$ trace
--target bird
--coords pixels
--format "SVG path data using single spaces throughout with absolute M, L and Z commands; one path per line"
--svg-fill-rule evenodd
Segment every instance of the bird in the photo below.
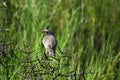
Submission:
M 51 30 L 47 29 L 45 29 L 44 31 L 43 29 L 44 36 L 42 42 L 46 50 L 45 52 L 47 55 L 48 56 L 54 57 L 56 55 L 56 51 L 57 41 L 55 37 L 53 32 Z

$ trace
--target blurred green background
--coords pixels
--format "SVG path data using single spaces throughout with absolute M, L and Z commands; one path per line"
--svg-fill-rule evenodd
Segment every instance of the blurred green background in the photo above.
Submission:
M 61 69 L 60 68 L 61 73 L 67 73 L 73 71 L 73 73 L 79 75 L 73 76 L 71 75 L 67 77 L 60 76 L 55 79 L 60 80 L 120 80 L 120 19 L 119 21 L 120 15 L 120 0 L 0 0 L 0 80 L 23 80 L 22 76 L 18 75 L 17 73 L 21 68 L 21 64 L 20 60 L 28 55 L 23 52 L 31 52 L 32 58 L 30 59 L 38 59 L 42 60 L 44 56 L 44 52 L 45 50 L 42 44 L 42 40 L 43 36 L 42 31 L 43 30 L 48 27 L 54 32 L 57 39 L 58 45 L 62 51 L 65 51 L 65 53 L 61 54 L 57 47 L 57 58 L 64 56 L 70 56 L 70 58 L 64 58 L 60 64 L 66 63 L 70 65 Z M 42 75 L 42 78 L 34 79 L 31 78 L 27 80 L 52 80 L 53 75 L 49 75 L 45 74 L 47 75 Z M 58 73 L 51 73 L 56 75 Z M 38 55 L 38 58 L 34 57 Z

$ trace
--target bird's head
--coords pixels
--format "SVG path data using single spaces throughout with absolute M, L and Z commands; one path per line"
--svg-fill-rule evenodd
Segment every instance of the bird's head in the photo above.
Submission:
M 54 34 L 51 30 L 45 29 L 44 31 L 43 29 L 43 33 L 46 35 L 54 35 Z

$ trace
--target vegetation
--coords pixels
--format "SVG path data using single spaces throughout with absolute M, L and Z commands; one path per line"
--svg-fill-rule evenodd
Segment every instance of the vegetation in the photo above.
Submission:
M 0 80 L 26 80 L 24 79 L 31 80 L 120 80 L 120 19 L 119 21 L 120 15 L 120 1 L 118 0 L 60 0 L 0 0 Z M 45 50 L 42 44 L 43 35 L 41 31 L 48 27 L 54 32 L 58 42 L 57 53 L 56 57 L 49 57 L 46 60 L 44 53 Z

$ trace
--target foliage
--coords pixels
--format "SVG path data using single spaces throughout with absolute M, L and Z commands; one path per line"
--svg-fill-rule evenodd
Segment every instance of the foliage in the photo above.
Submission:
M 52 79 L 63 80 L 82 80 L 80 79 L 87 80 L 120 80 L 120 19 L 119 21 L 120 13 L 120 0 L 91 0 L 93 1 L 87 0 L 0 0 L 0 58 L 0 80 L 15 80 L 17 79 L 22 80 L 24 79 L 37 80 L 41 79 L 46 80 Z M 42 44 L 42 37 L 43 39 L 42 30 L 48 27 L 54 32 L 58 42 L 57 55 L 56 57 L 48 59 L 45 58 L 44 52 L 45 50 Z

